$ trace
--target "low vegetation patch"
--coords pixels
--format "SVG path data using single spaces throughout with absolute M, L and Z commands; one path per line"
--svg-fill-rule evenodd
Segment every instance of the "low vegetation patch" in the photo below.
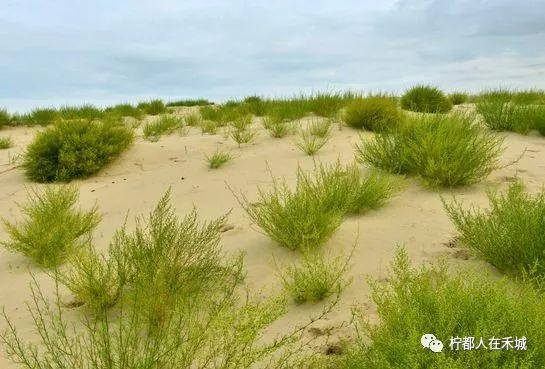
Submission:
M 49 125 L 55 123 L 59 118 L 60 120 L 61 115 L 56 109 L 50 108 L 41 108 L 37 109 L 34 109 L 30 114 L 27 121 L 27 125 L 40 125 L 44 126 Z M 86 120 L 94 115 L 87 111 Z M 94 114 L 100 117 L 100 113 L 95 111 Z
M 423 85 L 418 85 L 407 90 L 401 99 L 401 107 L 406 110 L 425 113 L 445 113 L 451 110 L 452 104 L 442 91 L 435 87 Z
M 248 143 L 254 140 L 257 134 L 257 132 L 253 130 L 251 126 L 252 122 L 252 115 L 244 115 L 235 118 L 230 124 L 229 129 L 229 134 L 232 139 L 237 143 L 240 148 L 241 144 Z
M 79 106 L 65 106 L 61 107 L 58 111 L 59 116 L 64 120 L 84 120 L 89 122 L 103 118 L 104 114 L 103 110 L 92 105 L 87 104 Z
M 512 131 L 522 134 L 526 134 L 532 130 L 537 130 L 543 135 L 545 135 L 545 105 L 521 105 L 510 102 L 511 97 L 499 94 L 497 95 L 491 95 L 485 98 L 481 98 L 476 105 L 477 111 L 482 117 L 484 122 L 488 128 L 498 131 Z
M 391 99 L 383 97 L 368 97 L 361 99 L 355 100 L 347 106 L 343 118 L 346 125 L 357 128 L 380 132 L 391 129 L 397 125 L 402 117 L 401 112 L 398 108 L 396 103 Z
M 461 92 L 454 92 L 456 93 L 449 94 L 448 97 L 452 105 L 459 105 L 468 102 L 469 98 L 468 94 Z
M 210 156 L 206 156 L 206 161 L 210 169 L 216 169 L 221 167 L 227 163 L 228 162 L 232 160 L 232 156 L 229 152 L 216 151 L 215 153 Z
M 8 149 L 8 148 L 12 147 L 13 144 L 11 138 L 9 137 L 0 137 L 0 150 L 4 149 Z
M 181 99 L 183 100 L 172 101 L 167 103 L 166 106 L 169 107 L 184 107 L 201 106 L 212 105 L 213 103 L 205 99 Z
M 545 303 L 542 295 L 526 285 L 513 286 L 505 281 L 494 281 L 482 274 L 476 275 L 470 272 L 452 276 L 443 265 L 416 270 L 410 267 L 407 252 L 399 251 L 396 257 L 389 280 L 385 283 L 374 282 L 372 297 L 377 307 L 380 319 L 379 324 L 370 324 L 363 310 L 355 310 L 358 321 L 358 339 L 344 348 L 344 354 L 327 361 L 331 364 L 323 367 L 343 369 L 364 368 L 374 369 L 393 368 L 437 369 L 441 368 L 464 369 L 496 368 L 503 369 L 528 368 L 533 369 L 542 368 L 545 364 L 545 347 L 541 344 L 545 339 Z M 442 353 L 436 353 L 422 346 L 421 338 L 425 334 L 431 334 L 443 344 Z M 463 345 L 463 337 L 473 337 L 474 341 L 467 340 Z M 525 351 L 522 347 L 520 339 L 525 339 Z
M 191 127 L 198 127 L 201 123 L 202 119 L 201 118 L 198 114 L 191 114 L 184 117 L 184 122 L 186 126 Z
M 158 115 L 166 112 L 166 107 L 163 101 L 158 99 L 155 99 L 148 102 L 142 102 L 137 105 L 137 108 L 142 110 L 145 113 L 149 115 Z
M 263 121 L 263 125 L 268 131 L 272 137 L 278 138 L 282 138 L 293 133 L 295 129 L 293 122 L 285 121 L 279 121 L 270 117 L 264 117 Z
M 182 128 L 183 124 L 182 118 L 170 115 L 162 115 L 156 120 L 152 122 L 146 124 L 143 129 L 143 133 L 145 138 L 151 141 L 157 141 L 160 136 L 166 135 L 172 133 L 177 130 Z
M 446 209 L 460 235 L 461 244 L 473 250 L 486 260 L 501 270 L 509 274 L 521 277 L 526 276 L 536 277 L 541 280 L 545 280 L 545 235 L 543 231 L 545 224 L 545 193 L 541 192 L 533 196 L 525 192 L 521 183 L 513 183 L 505 194 L 500 194 L 490 191 L 488 195 L 490 203 L 490 210 L 465 209 L 457 200 L 449 204 L 444 201 Z
M 76 188 L 71 186 L 59 186 L 57 187 L 46 187 L 45 191 L 29 190 L 27 202 L 19 205 L 23 218 L 20 222 L 12 223 L 5 219 L 3 221 L 6 231 L 10 237 L 9 241 L 1 242 L 4 246 L 11 250 L 19 252 L 30 258 L 39 265 L 47 268 L 59 266 L 68 256 L 88 243 L 90 239 L 92 230 L 98 225 L 100 218 L 95 207 L 87 211 L 75 209 L 79 194 Z
M 408 174 L 421 176 L 427 184 L 434 186 L 457 186 L 471 184 L 482 180 L 495 169 L 499 167 L 499 157 L 503 149 L 502 144 L 504 140 L 489 131 L 481 129 L 474 121 L 471 115 L 453 114 L 408 118 L 395 131 L 378 134 L 370 142 L 363 142 L 355 148 L 358 161 L 398 174 Z
M 103 122 L 89 122 L 81 120 L 75 121 L 62 121 L 42 132 L 38 133 L 27 149 L 23 164 L 27 177 L 34 181 L 41 182 L 66 181 L 76 178 L 84 178 L 96 173 L 125 150 L 133 141 L 133 131 L 122 124 L 115 124 Z
M 312 156 L 316 154 L 329 140 L 330 136 L 319 137 L 319 136 L 312 135 L 310 131 L 304 130 L 300 132 L 299 138 L 296 142 L 296 146 L 307 155 Z
M 332 127 L 332 120 L 330 119 L 326 119 L 324 120 L 313 120 L 310 125 L 308 129 L 308 132 L 312 135 L 321 138 L 325 138 L 330 136 L 331 135 Z
M 0 129 L 4 126 L 8 125 L 11 121 L 11 117 L 9 113 L 8 113 L 6 109 L 0 109 Z
M 127 103 L 119 104 L 109 108 L 105 109 L 105 113 L 116 115 L 122 117 L 131 117 L 139 120 L 144 116 L 144 112 L 135 106 Z

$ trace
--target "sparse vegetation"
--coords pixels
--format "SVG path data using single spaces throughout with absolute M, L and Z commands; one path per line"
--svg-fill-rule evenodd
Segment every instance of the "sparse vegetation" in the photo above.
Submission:
M 316 120 L 312 121 L 308 129 L 309 133 L 314 136 L 321 138 L 326 138 L 330 136 L 331 135 L 332 125 L 332 120 L 328 119 L 324 119 L 326 120 Z
M 545 126 L 545 107 L 542 105 L 521 105 L 510 102 L 511 97 L 502 95 L 498 93 L 497 95 L 492 94 L 486 98 L 482 97 L 476 104 L 477 112 L 480 113 L 487 127 L 493 130 L 502 131 L 513 131 L 521 134 L 525 134 L 534 129 L 543 134 L 543 126 Z
M 9 137 L 0 137 L 0 150 L 7 149 L 11 147 L 12 147 L 13 144 L 11 138 Z
M 426 183 L 433 186 L 459 186 L 478 182 L 499 166 L 498 158 L 503 149 L 502 144 L 503 140 L 494 134 L 481 128 L 473 122 L 471 115 L 453 114 L 409 118 L 394 131 L 377 135 L 369 142 L 363 142 L 356 147 L 358 161 L 395 173 L 418 175 L 423 178 Z
M 34 181 L 41 182 L 66 181 L 76 178 L 83 178 L 94 174 L 120 154 L 132 143 L 133 137 L 132 130 L 121 124 L 108 124 L 100 122 L 90 122 L 78 120 L 69 122 L 63 121 L 37 134 L 32 143 L 28 146 L 23 165 L 28 178 Z
M 545 282 L 545 235 L 543 231 L 545 224 L 545 192 L 532 195 L 524 192 L 523 185 L 518 182 L 511 185 L 505 194 L 498 194 L 489 190 L 488 196 L 490 203 L 490 209 L 481 211 L 474 209 L 465 210 L 459 202 L 455 201 L 449 204 L 444 201 L 446 209 L 459 233 L 461 244 L 476 252 L 482 257 L 501 270 L 509 274 L 521 277 L 530 276 Z
M 64 120 L 84 120 L 89 122 L 103 118 L 104 114 L 104 111 L 92 105 L 87 104 L 79 106 L 65 106 L 61 107 L 58 111 L 59 116 Z
M 139 120 L 144 116 L 144 112 L 138 108 L 128 103 L 119 104 L 109 108 L 105 109 L 105 112 L 109 114 L 117 115 L 121 117 L 131 117 Z
M 182 107 L 203 106 L 210 105 L 214 104 L 205 99 L 187 99 L 183 100 L 180 100 L 168 102 L 165 107 Z
M 231 122 L 229 132 L 230 137 L 237 143 L 239 148 L 241 144 L 248 143 L 255 139 L 257 132 L 251 128 L 252 119 L 252 115 L 244 115 L 236 118 Z
M 356 317 L 359 321 L 357 342 L 345 346 L 343 355 L 328 358 L 328 368 L 348 369 L 363 368 L 377 369 L 388 368 L 449 368 L 456 369 L 499 368 L 508 369 L 523 368 L 536 369 L 545 366 L 545 347 L 539 343 L 545 341 L 545 303 L 542 295 L 525 285 L 514 287 L 505 281 L 494 281 L 486 275 L 468 272 L 453 276 L 443 264 L 419 270 L 411 269 L 406 251 L 398 251 L 388 283 L 372 283 L 373 292 L 372 296 L 380 316 L 379 324 L 370 324 L 363 310 L 356 310 Z M 441 353 L 433 353 L 422 347 L 421 338 L 424 333 L 432 333 L 445 345 Z M 504 344 L 499 338 L 510 337 L 510 349 L 488 350 L 491 344 L 489 339 L 494 337 L 500 341 L 500 348 Z M 464 350 L 461 343 L 456 342 L 463 337 L 475 337 L 474 350 Z M 526 337 L 527 350 L 521 351 L 514 348 L 516 338 Z M 476 349 L 482 337 L 485 348 Z M 449 348 L 453 338 L 453 349 Z
M 442 91 L 435 87 L 423 85 L 418 85 L 411 88 L 405 92 L 401 99 L 401 107 L 406 110 L 425 113 L 445 113 L 451 110 L 452 105 L 448 98 L 444 95 Z
M 312 156 L 316 154 L 328 141 L 330 137 L 329 135 L 324 137 L 320 137 L 313 135 L 308 131 L 303 130 L 300 134 L 299 139 L 296 143 L 296 146 L 307 155 Z
M 227 152 L 216 151 L 215 153 L 210 156 L 206 156 L 206 161 L 210 169 L 215 169 L 219 168 L 228 162 L 233 158 L 231 154 Z
M 183 127 L 183 122 L 182 118 L 170 115 L 165 115 L 160 116 L 157 120 L 146 124 L 143 129 L 143 133 L 145 138 L 152 141 L 157 141 L 160 136 L 164 135 L 169 134 Z
M 4 126 L 10 124 L 11 120 L 11 116 L 10 115 L 7 111 L 6 109 L 0 109 L 0 129 Z
M 343 119 L 346 124 L 354 128 L 363 128 L 367 130 L 381 132 L 394 128 L 402 118 L 401 112 L 398 108 L 396 103 L 389 98 L 377 96 L 355 100 L 347 106 Z
M 201 117 L 197 114 L 191 114 L 184 117 L 184 119 L 185 125 L 189 127 L 198 127 L 201 123 Z
M 21 253 L 30 258 L 39 265 L 47 268 L 59 266 L 70 254 L 86 245 L 90 240 L 92 230 L 96 227 L 100 219 L 95 206 L 87 212 L 75 208 L 79 195 L 78 190 L 71 186 L 60 186 L 56 187 L 47 187 L 43 192 L 36 189 L 29 190 L 28 201 L 24 204 L 18 205 L 25 218 L 20 222 L 12 223 L 3 218 L 4 226 L 11 240 L 1 243 L 7 248 Z
M 166 112 L 166 107 L 162 100 L 156 99 L 155 99 L 148 102 L 142 102 L 137 105 L 137 108 L 140 109 L 149 115 L 157 115 L 162 114 Z
M 216 122 L 208 120 L 202 120 L 200 123 L 200 127 L 202 135 L 203 134 L 208 134 L 213 135 L 217 133 L 218 126 Z
M 468 94 L 461 92 L 454 92 L 456 93 L 449 94 L 448 97 L 452 105 L 458 105 L 466 103 L 469 99 Z
M 290 134 L 294 131 L 294 126 L 292 122 L 286 121 L 278 121 L 269 117 L 264 117 L 263 122 L 264 127 L 268 130 L 271 136 L 277 138 L 282 138 Z
M 340 294 L 349 282 L 345 276 L 348 269 L 352 254 L 347 257 L 340 256 L 329 260 L 321 251 L 306 252 L 300 265 L 288 266 L 280 275 L 283 286 L 297 304 L 301 304 L 307 302 L 318 302 L 334 294 Z

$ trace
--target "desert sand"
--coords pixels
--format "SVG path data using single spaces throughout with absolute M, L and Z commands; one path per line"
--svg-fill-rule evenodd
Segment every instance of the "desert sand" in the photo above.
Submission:
M 281 289 L 275 262 L 281 267 L 296 262 L 299 254 L 279 246 L 253 226 L 229 188 L 244 192 L 250 200 L 256 198 L 258 186 L 266 186 L 271 183 L 271 174 L 294 184 L 297 166 L 310 170 L 316 161 L 326 163 L 339 159 L 343 165 L 354 160 L 353 145 L 359 141 L 359 134 L 368 139 L 373 134 L 335 126 L 332 138 L 315 157 L 306 156 L 294 145 L 295 135 L 279 139 L 273 138 L 262 128 L 259 117 L 253 119 L 258 136 L 254 143 L 239 147 L 233 140 L 220 135 L 202 135 L 198 129 L 192 127 L 186 137 L 175 134 L 163 137 L 157 142 L 149 142 L 138 136 L 133 146 L 96 176 L 75 182 L 80 190 L 80 205 L 85 209 L 96 203 L 104 218 L 94 233 L 94 242 L 98 250 L 105 250 L 115 230 L 122 226 L 127 216 L 129 228 L 134 222 L 134 216 L 147 214 L 170 186 L 172 190 L 172 203 L 180 216 L 197 207 L 201 219 L 211 219 L 230 211 L 228 223 L 235 227 L 223 233 L 222 244 L 227 253 L 245 252 L 246 286 L 254 293 L 270 294 Z M 324 327 L 333 326 L 350 319 L 352 306 L 362 306 L 372 321 L 378 318 L 369 297 L 368 277 L 384 281 L 397 245 L 405 246 L 414 265 L 426 264 L 444 257 L 457 271 L 466 267 L 497 274 L 492 267 L 451 244 L 455 231 L 442 206 L 441 195 L 449 199 L 454 194 L 467 204 L 487 205 L 486 188 L 502 189 L 517 178 L 522 179 L 530 192 L 539 191 L 545 180 L 545 139 L 502 132 L 505 137 L 505 150 L 501 158 L 503 164 L 512 164 L 494 172 L 484 181 L 478 184 L 453 190 L 428 189 L 416 178 L 407 178 L 405 187 L 383 207 L 360 216 L 347 217 L 339 229 L 324 247 L 331 256 L 349 252 L 352 245 L 357 241 L 349 272 L 352 282 L 343 292 L 339 303 L 326 320 L 316 323 Z M 0 302 L 24 337 L 32 337 L 32 322 L 25 306 L 29 296 L 29 282 L 33 273 L 48 294 L 54 291 L 50 276 L 23 256 L 0 248 Z M 1 134 L 12 138 L 15 147 L 0 151 L 0 215 L 11 220 L 19 216 L 16 203 L 26 201 L 26 187 L 33 185 L 26 178 L 16 159 L 40 128 L 15 127 L 3 129 Z M 310 315 L 318 313 L 325 304 L 291 304 L 288 313 L 275 324 L 267 335 L 272 336 L 307 320 Z M 219 147 L 233 153 L 235 158 L 224 167 L 210 171 L 204 160 L 205 155 L 213 153 Z M 333 340 L 351 334 L 350 326 L 332 331 Z M 17 367 L 0 354 L 0 369 Z M 186 114 L 195 108 L 177 108 L 175 114 Z M 319 118 L 309 117 L 301 120 L 302 125 Z M 0 241 L 7 238 L 5 230 L 0 228 Z M 71 295 L 63 290 L 63 299 L 70 301 Z M 79 315 L 78 309 L 74 309 L 68 314 Z M 518 163 L 511 163 L 522 155 Z

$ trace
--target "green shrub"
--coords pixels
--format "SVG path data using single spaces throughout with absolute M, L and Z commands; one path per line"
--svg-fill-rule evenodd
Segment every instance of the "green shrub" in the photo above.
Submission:
M 444 265 L 417 270 L 412 269 L 406 252 L 398 252 L 388 282 L 372 284 L 372 297 L 380 317 L 378 324 L 372 324 L 367 320 L 364 310 L 355 310 L 359 322 L 356 342 L 347 346 L 344 354 L 332 359 L 331 368 L 346 369 L 366 368 L 370 369 L 397 368 L 430 369 L 490 369 L 541 368 L 545 366 L 545 346 L 541 344 L 545 339 L 545 302 L 543 295 L 524 285 L 514 287 L 505 281 L 492 281 L 490 277 L 469 272 L 452 276 Z M 490 350 L 490 338 L 498 338 L 501 346 L 505 337 L 510 337 L 512 345 L 516 337 L 527 339 L 527 351 L 515 350 L 513 346 L 509 349 Z M 442 353 L 435 353 L 422 347 L 421 338 L 425 334 L 432 334 L 444 343 Z M 458 342 L 464 337 L 475 337 L 474 348 L 466 351 Z M 481 337 L 486 348 L 475 349 L 480 343 Z
M 316 115 L 322 117 L 333 117 L 339 111 L 342 106 L 344 102 L 343 94 L 335 93 L 315 93 L 308 98 L 308 110 L 312 112 Z
M 191 127 L 198 127 L 201 123 L 201 117 L 197 114 L 191 114 L 184 117 L 184 122 L 186 126 Z
M 444 95 L 442 91 L 435 87 L 422 85 L 418 85 L 411 88 L 405 92 L 401 99 L 401 107 L 406 110 L 408 110 L 425 113 L 445 113 L 451 110 L 452 106 L 448 98 Z
M 541 135 L 545 136 L 545 106 L 533 106 L 526 109 L 527 119 L 532 123 L 530 123 Z
M 203 106 L 199 109 L 202 119 L 204 120 L 216 122 L 219 122 L 221 119 L 221 112 L 217 107 L 213 106 Z
M 257 132 L 251 128 L 252 119 L 252 115 L 244 115 L 234 118 L 236 119 L 232 120 L 229 126 L 229 135 L 239 146 L 244 143 L 248 143 L 255 139 Z
M 92 105 L 87 104 L 80 106 L 67 106 L 61 107 L 58 111 L 58 113 L 62 119 L 67 120 L 81 120 L 92 121 L 100 119 L 104 116 L 104 111 Z
M 4 149 L 8 149 L 8 148 L 12 147 L 13 144 L 11 138 L 9 137 L 0 137 L 0 150 Z
M 329 136 L 330 136 L 332 127 L 332 120 L 328 119 L 325 120 L 317 121 L 316 120 L 311 123 L 308 129 L 310 134 L 321 138 L 325 138 Z
M 0 109 L 0 129 L 4 126 L 10 124 L 11 120 L 11 116 L 10 115 L 7 111 L 6 109 Z
M 320 137 L 313 135 L 308 131 L 302 131 L 298 141 L 296 141 L 296 146 L 307 155 L 312 156 L 316 154 L 329 140 L 331 136 Z
M 262 99 L 261 97 L 257 96 L 247 96 L 243 101 L 247 108 L 248 112 L 256 116 L 265 116 L 267 112 L 267 102 Z
M 214 104 L 205 99 L 187 99 L 183 100 L 180 100 L 169 102 L 165 105 L 168 107 L 179 107 L 179 106 L 183 107 L 202 106 L 210 105 Z
M 140 120 L 144 115 L 143 111 L 136 107 L 130 104 L 126 103 L 123 104 L 119 104 L 112 107 L 106 109 L 105 111 L 110 114 L 117 115 L 123 117 L 131 117 Z
M 452 105 L 458 105 L 466 103 L 468 100 L 468 96 L 466 93 L 460 92 L 456 92 L 449 95 L 448 96 L 449 99 Z
M 470 184 L 480 181 L 499 166 L 498 158 L 502 151 L 502 139 L 489 131 L 481 129 L 478 125 L 474 124 L 472 116 L 459 114 L 416 117 L 408 119 L 394 131 L 376 135 L 370 142 L 363 142 L 356 147 L 358 160 L 389 171 L 394 173 L 418 175 L 424 179 L 427 184 L 434 186 L 456 186 Z
M 345 258 L 341 256 L 333 259 L 328 259 L 320 252 L 309 252 L 304 254 L 303 259 L 301 264 L 287 267 L 280 275 L 284 288 L 297 304 L 301 304 L 307 302 L 318 302 L 334 294 L 340 294 L 348 283 L 345 276 L 348 269 L 352 254 Z
M 327 241 L 339 226 L 344 213 L 337 208 L 328 206 L 321 191 L 315 191 L 311 177 L 298 168 L 297 175 L 297 184 L 295 189 L 291 190 L 285 181 L 279 182 L 273 179 L 272 189 L 269 193 L 259 187 L 257 202 L 250 202 L 244 194 L 236 197 L 253 222 L 261 228 L 263 232 L 284 247 L 294 250 L 306 250 L 315 249 Z
M 157 141 L 160 136 L 172 133 L 183 126 L 183 122 L 182 118 L 170 115 L 161 115 L 158 119 L 152 122 L 146 124 L 143 129 L 143 133 L 145 138 L 151 140 Z
M 149 115 L 158 115 L 166 112 L 166 107 L 162 100 L 157 99 L 146 102 L 142 102 L 137 105 L 137 108 L 140 109 Z
M 492 130 L 501 131 L 512 131 L 523 134 L 526 134 L 533 128 L 532 117 L 529 113 L 532 108 L 528 106 L 514 104 L 506 101 L 502 95 L 495 96 L 479 100 L 476 105 L 477 112 L 481 115 L 486 126 Z
M 120 154 L 132 143 L 133 133 L 129 128 L 118 124 L 107 124 L 99 122 L 89 122 L 81 121 L 63 121 L 37 134 L 33 142 L 28 146 L 23 165 L 29 179 L 39 182 L 66 181 L 76 178 L 84 178 L 94 174 Z
M 522 183 L 513 183 L 505 194 L 501 195 L 489 191 L 488 196 L 490 203 L 490 209 L 485 211 L 478 211 L 474 209 L 464 210 L 459 202 L 454 201 L 451 205 L 445 203 L 445 207 L 460 235 L 460 240 L 463 245 L 475 251 L 481 256 L 502 271 L 516 276 L 533 275 L 542 279 L 545 278 L 545 235 L 543 231 L 545 224 L 545 193 L 542 192 L 533 196 L 524 192 Z
M 27 203 L 19 205 L 24 218 L 21 222 L 11 223 L 3 218 L 3 223 L 11 240 L 1 243 L 9 249 L 22 253 L 43 267 L 55 267 L 61 264 L 69 255 L 89 242 L 92 230 L 96 227 L 100 219 L 95 206 L 89 211 L 76 210 L 75 206 L 78 200 L 79 194 L 76 188 L 71 186 L 61 186 L 57 187 L 47 187 L 44 191 L 30 190 Z
M 60 117 L 59 113 L 56 109 L 50 108 L 42 108 L 38 109 L 34 109 L 30 114 L 29 123 L 44 126 L 55 123 Z
M 375 131 L 379 132 L 391 129 L 397 125 L 401 119 L 401 112 L 398 108 L 396 103 L 389 99 L 381 97 L 369 97 L 367 98 L 355 100 L 346 107 L 343 119 L 346 124 L 354 128 L 363 128 L 371 131 Z
M 233 158 L 231 154 L 226 152 L 216 151 L 213 155 L 209 156 L 206 156 L 206 160 L 210 169 L 215 169 L 219 168 L 228 162 Z

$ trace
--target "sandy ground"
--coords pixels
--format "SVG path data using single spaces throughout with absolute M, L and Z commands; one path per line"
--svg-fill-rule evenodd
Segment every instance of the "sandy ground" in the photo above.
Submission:
M 314 158 L 304 155 L 294 144 L 295 136 L 278 139 L 270 137 L 257 121 L 255 125 L 260 134 L 254 143 L 239 148 L 232 140 L 221 135 L 201 135 L 199 130 L 192 128 L 186 137 L 175 134 L 161 138 L 158 142 L 148 142 L 139 137 L 131 148 L 96 176 L 76 182 L 80 190 L 81 207 L 90 207 L 96 202 L 104 218 L 94 234 L 95 247 L 105 250 L 115 230 L 122 225 L 128 213 L 130 226 L 134 216 L 148 213 L 168 188 L 172 188 L 172 200 L 178 214 L 183 215 L 196 206 L 202 219 L 210 219 L 231 211 L 228 222 L 235 228 L 222 234 L 222 244 L 226 252 L 244 251 L 248 287 L 253 291 L 269 291 L 280 288 L 273 256 L 280 265 L 287 265 L 297 260 L 298 255 L 277 245 L 253 226 L 227 186 L 247 194 L 250 199 L 255 198 L 258 186 L 265 186 L 271 182 L 268 165 L 275 177 L 283 177 L 294 184 L 297 165 L 310 170 L 314 161 L 331 162 L 339 158 L 343 164 L 353 161 L 353 146 L 359 139 L 359 132 L 346 127 L 341 130 L 335 127 L 332 139 Z M 324 247 L 334 256 L 349 248 L 358 239 L 349 274 L 353 282 L 343 293 L 338 305 L 322 326 L 335 325 L 350 318 L 352 306 L 362 306 L 373 321 L 377 318 L 370 299 L 367 277 L 384 280 L 397 245 L 405 246 L 415 266 L 445 257 L 457 268 L 466 266 L 494 272 L 492 268 L 461 250 L 447 246 L 455 232 L 442 207 L 440 196 L 450 197 L 453 193 L 469 203 L 487 205 L 485 191 L 487 187 L 503 188 L 517 176 L 523 180 L 530 191 L 540 190 L 545 178 L 545 138 L 505 133 L 505 151 L 501 159 L 504 164 L 510 163 L 525 152 L 519 163 L 495 171 L 483 183 L 450 191 L 427 190 L 415 179 L 408 179 L 406 187 L 384 207 L 361 216 L 346 218 L 339 229 Z M 51 278 L 24 257 L 0 248 L 0 302 L 23 336 L 32 336 L 31 321 L 25 307 L 29 294 L 30 273 L 34 274 L 47 293 L 52 293 Z M 0 134 L 10 136 L 15 144 L 15 148 L 0 151 L 0 214 L 9 220 L 19 216 L 16 203 L 26 200 L 25 188 L 31 185 L 18 165 L 17 156 L 31 140 L 37 128 L 4 128 Z M 287 330 L 323 309 L 323 304 L 292 304 L 288 313 L 270 329 L 269 336 Z M 212 154 L 218 148 L 229 150 L 236 156 L 234 160 L 218 170 L 209 170 L 204 161 L 205 154 Z M 16 367 L 0 355 L 0 369 Z M 348 329 L 341 329 L 333 335 L 341 336 L 348 333 Z M 6 239 L 6 232 L 0 229 L 0 240 Z M 191 109 L 180 109 L 176 114 L 184 114 Z M 301 123 L 306 125 L 312 118 L 304 118 Z M 363 133 L 368 139 L 372 133 Z

